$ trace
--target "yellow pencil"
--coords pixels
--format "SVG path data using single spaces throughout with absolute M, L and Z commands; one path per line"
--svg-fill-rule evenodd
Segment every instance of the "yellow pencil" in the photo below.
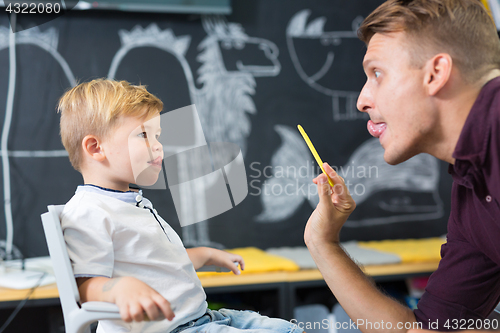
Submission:
M 307 145 L 312 153 L 318 164 L 323 172 L 327 177 L 329 183 L 333 188 L 334 184 L 331 179 L 325 171 L 323 167 L 323 163 L 312 143 L 308 136 L 304 130 L 301 125 L 297 125 L 297 126 Z

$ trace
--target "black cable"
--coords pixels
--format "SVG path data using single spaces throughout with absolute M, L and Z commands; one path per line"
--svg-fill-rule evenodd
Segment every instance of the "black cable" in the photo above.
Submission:
M 4 331 L 16 316 L 18 313 L 29 299 L 35 290 L 37 288 L 38 288 L 41 283 L 43 279 L 43 278 L 48 274 L 44 272 L 37 282 L 35 286 L 31 288 L 26 298 L 19 303 L 7 320 L 2 326 L 0 329 L 0 333 L 3 333 Z

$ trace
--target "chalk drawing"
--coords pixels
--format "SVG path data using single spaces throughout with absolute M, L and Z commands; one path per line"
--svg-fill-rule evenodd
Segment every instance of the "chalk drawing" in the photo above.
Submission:
M 114 78 L 122 60 L 130 50 L 142 47 L 156 47 L 175 56 L 182 67 L 187 82 L 192 104 L 196 105 L 205 137 L 197 139 L 195 146 L 208 142 L 232 142 L 238 144 L 244 156 L 246 151 L 247 141 L 251 126 L 247 113 L 253 114 L 257 111 L 250 95 L 255 94 L 255 77 L 274 76 L 279 74 L 281 67 L 277 58 L 279 51 L 275 44 L 265 39 L 247 36 L 240 24 L 229 22 L 219 16 L 203 16 L 202 26 L 207 35 L 198 46 L 200 53 L 196 59 L 203 64 L 199 67 L 197 83 L 202 87 L 196 87 L 191 67 L 184 56 L 191 43 L 191 36 L 175 36 L 171 29 L 162 30 L 154 23 L 145 28 L 136 25 L 131 31 L 119 30 L 119 36 L 122 44 L 112 61 L 108 75 L 109 78 Z M 198 223 L 182 228 L 182 236 L 185 246 L 208 246 L 223 247 L 210 241 L 207 221 Z M 227 69 L 222 53 L 232 49 L 244 56 L 246 47 L 258 47 L 264 59 L 268 59 L 269 65 L 253 65 L 241 57 L 236 61 L 235 69 Z M 185 150 L 190 147 L 173 147 L 163 147 L 167 155 Z M 184 171 L 198 166 L 186 164 L 190 161 L 179 160 L 179 169 Z M 196 192 L 212 184 L 196 183 Z M 181 200 L 189 200 L 192 196 L 187 193 L 181 193 Z M 191 210 L 183 213 L 196 215 L 196 211 Z M 214 160 L 214 164 L 221 164 Z M 195 203 L 191 207 L 197 207 Z
M 356 149 L 345 165 L 336 167 L 337 171 L 345 180 L 350 192 L 358 207 L 356 214 L 352 214 L 345 227 L 359 227 L 369 225 L 378 225 L 399 222 L 439 219 L 444 213 L 443 203 L 438 194 L 439 166 L 437 159 L 427 154 L 420 154 L 401 164 L 394 166 L 388 164 L 383 160 L 384 150 L 376 137 L 366 141 Z M 279 222 L 292 216 L 304 201 L 308 201 L 313 209 L 319 201 L 315 184 L 311 189 L 312 180 L 319 172 L 305 143 L 296 129 L 276 124 L 275 129 L 281 137 L 282 143 L 272 158 L 271 163 L 274 176 L 264 181 L 260 198 L 264 211 L 255 218 L 259 222 Z M 362 209 L 363 203 L 367 206 Z
M 323 94 L 332 98 L 332 103 L 333 117 L 334 121 L 346 121 L 360 119 L 366 119 L 367 115 L 359 112 L 356 108 L 356 102 L 359 95 L 359 91 L 351 91 L 339 88 L 333 89 L 320 82 L 321 79 L 331 76 L 336 77 L 338 81 L 346 82 L 345 78 L 333 68 L 336 52 L 350 52 L 350 49 L 344 45 L 349 39 L 357 39 L 356 32 L 363 18 L 359 16 L 354 19 L 352 23 L 352 30 L 344 31 L 324 31 L 324 26 L 326 21 L 326 17 L 320 17 L 307 24 L 307 21 L 311 13 L 310 9 L 304 9 L 295 14 L 291 19 L 287 27 L 286 34 L 287 45 L 291 59 L 296 70 L 302 80 L 307 83 L 310 87 Z M 324 54 L 323 64 L 315 67 L 319 67 L 316 72 L 311 73 L 307 73 L 304 67 L 304 63 L 310 63 L 308 56 L 311 52 L 299 58 L 296 46 L 297 42 L 306 40 L 313 41 L 316 46 L 322 45 L 322 47 L 313 49 L 316 57 L 318 52 Z
M 12 123 L 17 72 L 16 57 L 16 53 L 17 45 L 31 45 L 39 47 L 49 53 L 59 64 L 63 70 L 71 86 L 75 86 L 76 82 L 75 78 L 69 66 L 65 60 L 57 50 L 58 44 L 58 31 L 52 27 L 43 32 L 37 27 L 20 31 L 14 34 L 9 27 L 0 26 L 0 51 L 9 47 L 9 78 L 7 98 L 7 103 L 5 111 L 5 118 L 1 138 L 1 148 L 0 153 L 2 157 L 2 171 L 4 203 L 4 210 L 6 226 L 6 241 L 1 243 L 5 248 L 5 259 L 11 259 L 16 257 L 16 249 L 13 245 L 14 232 L 12 211 L 11 206 L 11 199 L 12 191 L 10 179 L 11 179 L 10 163 L 9 158 L 13 156 L 18 157 L 39 158 L 67 156 L 66 152 L 62 150 L 36 151 L 8 151 L 8 144 L 9 135 Z M 16 14 L 11 15 L 11 23 L 15 31 Z
M 62 68 L 68 80 L 72 87 L 76 85 L 76 80 L 69 66 L 66 61 L 57 50 L 58 44 L 58 38 L 59 34 L 56 28 L 52 27 L 43 32 L 37 27 L 33 27 L 16 33 L 16 45 L 29 44 L 39 47 L 52 55 Z M 10 28 L 1 25 L 0 30 L 0 50 L 4 49 L 9 47 L 9 34 Z

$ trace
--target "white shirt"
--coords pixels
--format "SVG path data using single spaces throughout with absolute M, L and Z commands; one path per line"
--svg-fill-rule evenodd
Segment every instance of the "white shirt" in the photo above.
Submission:
M 98 329 L 98 333 L 123 332 L 168 332 L 178 326 L 203 315 L 206 311 L 207 306 L 205 293 L 180 238 L 170 226 L 154 210 L 150 201 L 142 197 L 142 192 L 121 192 L 105 189 L 90 185 L 78 186 L 76 193 L 66 205 L 62 214 L 61 223 L 75 277 L 105 276 L 111 278 L 129 276 L 134 277 L 146 283 L 167 299 L 175 310 L 176 317 L 172 320 L 135 323 L 127 323 L 117 320 L 100 321 Z

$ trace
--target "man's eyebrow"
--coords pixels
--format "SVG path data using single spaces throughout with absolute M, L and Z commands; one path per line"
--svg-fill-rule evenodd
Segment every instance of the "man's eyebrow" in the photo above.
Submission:
M 365 68 L 366 69 L 370 63 L 374 61 L 373 59 L 365 59 L 362 64 L 363 68 Z

